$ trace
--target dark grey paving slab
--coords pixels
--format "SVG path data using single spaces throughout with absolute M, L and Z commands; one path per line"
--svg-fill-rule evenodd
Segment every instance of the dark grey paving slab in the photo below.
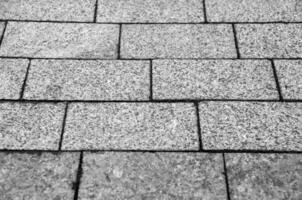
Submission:
M 70 153 L 52 154 L 48 153 L 36 154 L 14 153 L 0 153 L 0 169 L 1 173 L 0 190 L 1 199 L 10 200 L 25 199 L 38 200 L 72 200 L 74 195 L 73 184 L 76 180 L 76 174 L 78 166 L 79 157 L 79 153 Z
M 302 60 L 274 60 L 275 64 L 279 81 L 280 83 L 282 94 L 285 99 L 302 99 Z
M 148 100 L 150 93 L 149 89 L 150 85 L 149 74 L 149 61 L 110 61 L 108 60 L 104 61 L 70 60 L 32 60 L 24 96 L 25 99 L 39 99 L 82 100 Z
M 97 22 L 123 22 L 142 23 L 151 22 L 158 23 L 177 22 L 181 23 L 196 22 L 204 22 L 203 6 L 203 2 L 199 0 L 182 1 L 176 0 L 168 0 L 170 1 L 162 0 L 110 0 L 112 1 L 104 0 L 98 0 L 98 13 Z
M 139 24 L 139 25 L 122 25 L 121 46 L 121 57 L 124 58 L 224 58 L 222 57 L 231 58 L 236 58 L 236 53 L 234 39 L 231 25 L 212 25 L 180 24 L 176 25 L 166 24 L 148 24 L 143 25 Z
M 298 58 L 302 57 L 302 24 L 239 24 L 235 25 L 239 46 L 240 53 L 243 58 Z
M 52 0 L 2 0 L 0 3 L 0 19 L 23 20 L 40 20 L 63 21 L 93 21 L 95 0 L 66 0 L 62 1 Z
M 90 104 L 74 103 L 69 106 L 66 122 L 65 132 L 63 142 L 62 149 L 129 149 L 152 150 L 156 149 L 175 150 L 197 150 L 199 145 L 198 140 L 196 112 L 193 104 L 177 103 L 92 103 Z
M 302 199 L 302 156 L 298 154 L 227 154 L 226 157 L 227 170 L 228 174 L 231 199 L 234 200 L 261 200 L 265 199 L 284 200 L 284 199 L 291 200 L 298 200 Z
M 269 61 L 253 60 L 153 60 L 153 98 L 156 99 L 278 99 L 278 94 L 271 64 Z
M 5 34 L 0 51 L 0 56 L 15 56 L 38 57 L 53 57 L 60 58 L 64 57 L 81 58 L 117 58 L 117 48 L 119 28 L 119 25 L 98 24 L 62 23 L 55 23 L 15 22 L 9 22 L 6 29 Z
M 298 22 L 302 21 L 302 0 L 252 0 L 254 1 L 246 0 L 205 0 L 207 11 L 207 17 L 208 21 L 213 22 L 282 22 Z
M 47 149 L 56 150 L 58 149 L 61 131 L 64 112 L 64 104 L 50 104 L 42 103 L 38 104 L 24 103 L 0 103 L 0 149 Z
M 79 193 L 79 200 L 94 200 L 136 199 L 163 199 L 170 200 L 175 199 L 179 200 L 186 199 L 208 199 L 215 200 L 226 199 L 226 190 L 223 172 L 223 164 L 221 154 L 183 153 L 122 153 L 114 153 L 84 154 L 83 171 Z
M 291 150 L 302 151 L 302 103 L 290 103 L 268 102 L 205 102 L 199 104 L 200 116 L 200 122 L 203 145 L 205 149 L 244 149 L 267 150 L 280 150 L 289 151 Z
M 20 96 L 21 89 L 23 84 L 27 69 L 29 61 L 24 59 L 4 59 L 0 58 L 0 99 L 18 99 Z

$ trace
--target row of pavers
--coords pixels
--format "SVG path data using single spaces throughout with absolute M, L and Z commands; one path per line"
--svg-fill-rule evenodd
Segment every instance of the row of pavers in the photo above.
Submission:
M 142 101 L 151 99 L 158 100 L 180 100 L 189 99 L 193 100 L 208 99 L 275 100 L 279 100 L 278 87 L 275 78 L 277 78 L 280 85 L 281 95 L 285 100 L 302 100 L 302 60 L 252 60 L 244 59 L 226 60 L 183 60 L 179 59 L 153 60 L 70 60 L 48 59 L 12 59 L 0 58 L 1 81 L 0 90 L 0 99 L 56 100 L 78 100 L 93 101 L 108 100 Z M 276 70 L 276 77 L 273 76 Z
M 0 1 L 0 19 L 23 20 L 39 20 L 62 21 L 91 22 L 131 23 L 143 23 L 147 22 L 164 23 L 188 23 L 211 22 L 274 22 L 278 21 L 289 22 L 302 22 L 302 4 L 300 0 L 256 0 L 252 1 L 248 0 L 189 0 L 185 1 L 173 0 L 108 0 L 66 0 L 62 1 L 36 0 L 15 0 L 13 1 Z
M 276 23 L 278 24 L 238 24 L 234 25 L 228 24 L 125 24 L 121 25 L 115 24 L 98 24 L 64 23 L 26 22 L 6 22 L 0 22 L 0 33 L 4 32 L 3 40 L 0 51 L 0 56 L 16 57 L 69 58 L 89 58 L 112 59 L 120 58 L 131 59 L 179 58 L 302 58 L 302 24 L 298 23 L 294 24 Z

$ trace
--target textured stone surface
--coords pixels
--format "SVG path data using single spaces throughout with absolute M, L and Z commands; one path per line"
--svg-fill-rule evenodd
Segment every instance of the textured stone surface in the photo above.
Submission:
M 302 155 L 296 154 L 227 154 L 226 159 L 228 174 L 230 191 L 232 200 L 262 200 L 266 199 L 283 200 L 285 199 L 290 200 L 298 200 L 302 199 Z
M 153 95 L 154 99 L 214 99 L 220 98 L 225 99 L 278 99 L 278 94 L 270 61 L 250 60 L 153 60 Z
M 202 1 L 198 0 L 192 0 L 188 1 L 182 0 L 168 0 L 170 1 L 162 0 L 110 0 L 112 1 L 104 0 L 99 0 L 98 15 L 97 22 L 139 22 L 143 23 L 148 22 L 154 22 L 158 23 L 169 22 L 179 22 L 183 23 L 188 22 L 204 22 L 203 5 Z
M 64 113 L 64 104 L 50 104 L 42 103 L 38 104 L 22 103 L 0 103 L 0 149 L 58 149 L 61 131 L 61 127 Z
M 74 103 L 69 106 L 66 123 L 62 149 L 154 149 L 171 149 L 175 150 L 190 149 L 198 149 L 198 143 L 197 122 L 194 104 L 174 103 L 99 103 L 83 104 L 79 103 Z
M 84 154 L 83 173 L 79 194 L 79 199 L 101 200 L 130 199 L 163 199 L 170 200 L 175 199 L 179 200 L 186 199 L 208 199 L 215 200 L 226 199 L 225 180 L 224 182 L 222 156 L 217 154 L 208 154 L 164 153 L 103 153 L 101 154 Z
M 22 86 L 25 76 L 29 61 L 24 59 L 1 59 L 0 57 L 0 99 L 19 99 Z
M 213 22 L 278 22 L 282 21 L 285 22 L 289 22 L 302 21 L 302 0 L 252 0 L 254 1 L 246 0 L 206 0 L 207 16 L 208 21 Z
M 149 61 L 100 61 L 66 60 L 33 60 L 30 69 L 24 97 L 26 99 L 56 99 L 71 100 L 75 99 L 88 100 L 145 100 L 149 99 L 149 82 Z
M 285 99 L 302 99 L 302 60 L 274 60 L 275 64 L 279 81 L 280 83 L 282 94 Z
M 249 102 L 207 102 L 199 104 L 200 114 L 200 122 L 203 145 L 205 149 L 246 149 L 269 150 L 293 150 L 302 151 L 302 103 L 285 103 L 267 102 L 263 103 Z
M 5 34 L 0 51 L 0 55 L 5 56 L 17 56 L 40 57 L 64 57 L 87 58 L 117 58 L 117 47 L 119 27 L 116 25 L 67 23 L 68 24 L 60 23 L 39 23 L 31 22 L 27 23 L 19 22 L 9 22 L 7 26 Z
M 28 20 L 37 20 L 72 21 L 93 21 L 94 9 L 95 0 L 66 0 L 62 1 L 54 0 L 0 0 L 0 19 Z
M 122 25 L 121 48 L 121 57 L 126 58 L 207 58 L 236 57 L 234 38 L 231 25 L 181 25 L 161 24 L 153 25 Z
M 73 199 L 74 193 L 72 186 L 75 181 L 77 168 L 78 168 L 79 154 L 75 153 L 52 154 L 48 153 L 36 154 L 14 153 L 0 153 L 0 195 L 2 200 L 23 200 L 27 199 L 34 200 L 69 200 Z
M 249 58 L 291 58 L 302 57 L 302 24 L 243 24 L 239 24 L 235 26 L 237 32 L 237 36 L 239 44 L 239 49 L 242 57 Z

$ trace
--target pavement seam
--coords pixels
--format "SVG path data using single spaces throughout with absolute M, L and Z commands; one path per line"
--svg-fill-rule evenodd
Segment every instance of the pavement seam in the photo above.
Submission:
M 1 35 L 0 36 L 1 36 L 0 39 L 0 49 L 2 44 L 2 43 L 4 39 L 4 36 L 8 22 L 6 21 L 5 21 L 3 30 Z
M 74 200 L 78 200 L 79 191 L 80 187 L 81 179 L 83 172 L 82 166 L 83 160 L 83 151 L 81 151 L 80 154 L 79 163 L 77 172 L 76 181 L 73 186 L 74 192 Z
M 241 58 L 239 47 L 237 33 L 235 25 L 236 24 L 232 24 L 232 27 L 234 38 L 235 47 L 236 51 L 238 60 L 239 59 Z
M 227 200 L 231 200 L 230 193 L 230 189 L 228 176 L 226 163 L 225 154 L 226 153 L 222 153 L 223 161 L 224 174 L 225 178 L 226 192 L 227 196 Z
M 97 19 L 98 5 L 98 0 L 96 0 L 95 4 L 94 8 L 95 6 L 94 12 L 94 16 L 93 23 L 96 23 Z
M 153 62 L 151 58 L 150 63 L 150 73 L 149 71 L 150 79 L 149 77 L 150 81 L 150 97 L 149 98 L 151 102 L 153 99 Z
M 19 100 L 22 100 L 23 98 L 26 85 L 27 81 L 30 68 L 31 64 L 31 59 L 29 59 L 29 61 L 25 76 L 22 86 L 20 93 L 20 97 Z
M 62 144 L 63 142 L 65 129 L 66 121 L 68 110 L 69 103 L 67 101 L 66 103 L 64 113 L 62 124 L 61 135 L 60 134 L 59 149 L 58 147 L 59 151 L 62 149 Z
M 199 150 L 201 151 L 203 150 L 202 137 L 201 133 L 200 120 L 199 111 L 199 107 L 198 102 L 194 102 L 195 109 L 197 122 L 197 128 L 199 143 Z
M 206 4 L 206 0 L 203 0 L 203 9 L 204 19 L 204 23 L 206 23 L 207 25 L 208 21 L 207 17 Z
M 271 61 L 271 64 L 274 76 L 275 81 L 279 96 L 279 100 L 281 101 L 285 101 L 284 100 L 282 93 L 281 87 L 279 81 L 277 72 L 274 61 L 272 60 L 274 59 L 269 60 Z

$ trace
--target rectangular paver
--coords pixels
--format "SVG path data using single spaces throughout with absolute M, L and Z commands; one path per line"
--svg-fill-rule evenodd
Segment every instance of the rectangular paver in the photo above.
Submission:
M 302 60 L 275 60 L 274 62 L 276 67 L 278 79 L 279 80 L 283 98 L 288 99 L 302 99 Z
M 25 99 L 38 99 L 81 100 L 145 100 L 149 99 L 150 91 L 149 68 L 150 64 L 149 61 L 101 61 L 67 60 L 32 60 L 30 68 L 24 96 Z
M 207 12 L 207 17 L 208 21 L 213 22 L 298 22 L 302 21 L 302 0 L 252 0 L 254 1 L 246 0 L 205 0 Z
M 74 193 L 73 184 L 76 180 L 76 176 L 79 159 L 79 153 L 66 153 L 54 154 L 48 153 L 36 154 L 14 153 L 0 153 L 0 169 L 1 173 L 0 190 L 1 199 L 6 200 L 29 199 L 36 200 L 40 199 L 47 200 L 73 199 Z
M 127 149 L 152 150 L 156 149 L 191 150 L 197 150 L 199 145 L 198 140 L 196 112 L 193 104 L 177 103 L 94 103 L 89 104 L 73 103 L 69 106 L 67 116 L 62 149 Z
M 93 21 L 95 0 L 66 0 L 62 1 L 54 0 L 0 0 L 0 19 L 21 20 L 40 20 L 63 21 Z
M 119 25 L 98 24 L 62 23 L 39 23 L 31 22 L 27 23 L 19 22 L 9 22 L 7 26 L 1 48 L 0 49 L 0 56 L 43 57 L 53 57 L 60 58 L 64 57 L 85 58 L 117 58 L 117 48 L 119 28 Z
M 176 22 L 180 23 L 197 22 L 204 22 L 203 5 L 202 1 L 198 0 L 181 1 L 177 0 L 125 0 L 98 0 L 98 13 L 97 22 L 125 22 L 140 23 L 153 22 L 157 23 Z
M 79 200 L 89 199 L 94 200 L 136 199 L 208 199 L 215 200 L 226 199 L 226 189 L 223 171 L 223 163 L 221 154 L 207 154 L 197 153 L 195 154 L 181 153 L 105 153 L 93 154 L 85 153 L 83 161 L 83 173 L 79 193 Z
M 25 77 L 29 61 L 25 59 L 4 59 L 0 58 L 0 99 L 16 99 L 20 98 L 20 94 L 21 90 Z
M 302 199 L 302 155 L 296 154 L 226 154 L 226 162 L 229 181 L 230 195 L 232 200 L 258 200 L 267 199 L 282 200 L 286 199 L 297 200 Z
M 261 102 L 205 102 L 199 104 L 200 116 L 200 123 L 203 145 L 205 149 L 242 149 L 265 150 L 291 150 L 302 151 L 302 103 Z
M 49 149 L 56 150 L 58 149 L 61 132 L 62 124 L 64 113 L 65 104 L 52 104 L 42 103 L 38 104 L 24 103 L 0 103 L 0 149 Z
M 236 58 L 236 53 L 234 39 L 231 25 L 188 25 L 155 24 L 147 25 L 122 25 L 121 46 L 121 57 L 124 58 L 212 58 L 224 58 L 222 57 L 231 58 Z
M 239 24 L 235 26 L 237 33 L 239 49 L 240 53 L 243 58 L 302 58 L 302 24 Z
M 153 98 L 156 99 L 278 99 L 278 94 L 271 64 L 269 61 L 251 60 L 153 60 Z

